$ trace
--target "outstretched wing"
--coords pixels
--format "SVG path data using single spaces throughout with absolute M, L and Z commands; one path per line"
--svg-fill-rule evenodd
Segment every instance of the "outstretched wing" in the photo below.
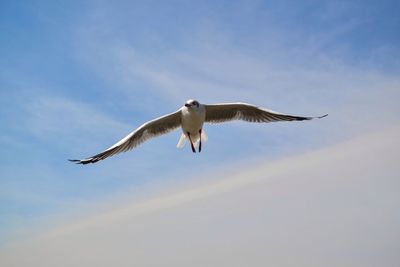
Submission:
M 177 128 L 181 125 L 181 110 L 176 111 L 176 112 L 166 115 L 145 123 L 118 142 L 106 150 L 91 157 L 79 160 L 69 160 L 79 164 L 83 164 L 94 163 L 98 161 L 122 152 L 130 150 L 147 140 L 154 137 L 167 133 Z
M 206 116 L 205 121 L 212 123 L 220 123 L 233 120 L 242 120 L 250 122 L 264 122 L 287 121 L 293 121 L 310 120 L 314 118 L 321 118 L 327 116 L 327 114 L 322 116 L 316 117 L 307 117 L 284 114 L 269 110 L 257 107 L 256 106 L 244 103 L 223 103 L 221 104 L 209 105 L 205 105 L 206 111 Z

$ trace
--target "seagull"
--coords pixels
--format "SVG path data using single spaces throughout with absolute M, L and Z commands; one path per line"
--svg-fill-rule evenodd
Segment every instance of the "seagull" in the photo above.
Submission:
M 98 162 L 116 154 L 130 150 L 151 138 L 168 133 L 179 127 L 183 130 L 177 145 L 178 148 L 182 148 L 188 139 L 190 143 L 192 152 L 196 154 L 196 147 L 201 152 L 203 142 L 207 140 L 207 136 L 203 128 L 203 123 L 222 123 L 227 121 L 238 120 L 261 123 L 264 122 L 289 121 L 300 121 L 326 117 L 328 114 L 316 117 L 307 117 L 284 114 L 245 103 L 222 103 L 209 105 L 200 103 L 196 100 L 191 99 L 185 102 L 184 106 L 175 112 L 168 114 L 147 122 L 143 124 L 118 142 L 102 152 L 87 158 L 75 160 L 68 160 L 80 164 L 85 164 Z

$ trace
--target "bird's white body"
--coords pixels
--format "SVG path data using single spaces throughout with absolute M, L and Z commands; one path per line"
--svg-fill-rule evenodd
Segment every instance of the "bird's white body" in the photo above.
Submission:
M 181 126 L 184 133 L 189 133 L 193 136 L 197 135 L 202 128 L 202 127 L 204 123 L 206 114 L 205 109 L 203 105 L 200 105 L 200 107 L 196 109 L 185 107 L 183 107 L 181 111 L 182 113 L 182 124 Z
M 206 135 L 202 130 L 205 119 L 206 113 L 204 105 L 199 104 L 199 106 L 194 108 L 195 107 L 190 107 L 186 106 L 182 107 L 181 112 L 181 126 L 185 139 L 190 137 L 195 144 L 200 138 L 201 134 Z M 180 143 L 179 141 L 177 147 L 183 147 L 184 143 L 180 145 L 182 137 L 181 135 Z
M 112 146 L 104 151 L 85 159 L 71 161 L 83 164 L 93 163 L 119 153 L 130 150 L 149 139 L 169 132 L 181 126 L 183 132 L 177 145 L 179 148 L 183 147 L 187 138 L 190 142 L 192 151 L 196 153 L 196 146 L 200 153 L 202 146 L 202 141 L 206 141 L 207 137 L 203 129 L 204 122 L 213 123 L 220 123 L 235 120 L 241 120 L 251 122 L 299 121 L 325 117 L 326 115 L 318 117 L 307 117 L 284 114 L 261 108 L 245 103 L 226 103 L 210 105 L 204 105 L 195 100 L 188 100 L 183 107 L 175 112 L 165 115 L 145 123 Z

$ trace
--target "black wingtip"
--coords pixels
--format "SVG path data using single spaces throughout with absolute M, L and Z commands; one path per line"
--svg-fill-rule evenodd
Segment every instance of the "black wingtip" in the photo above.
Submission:
M 87 158 L 89 159 L 84 159 L 80 160 L 76 159 L 68 159 L 68 161 L 78 164 L 80 164 L 85 165 L 90 163 L 94 163 L 98 161 L 99 161 L 99 159 Z
M 72 159 L 68 159 L 68 161 L 78 164 L 82 164 L 81 160 Z
M 323 118 L 328 116 L 328 114 L 325 114 L 325 115 L 317 117 L 319 119 Z

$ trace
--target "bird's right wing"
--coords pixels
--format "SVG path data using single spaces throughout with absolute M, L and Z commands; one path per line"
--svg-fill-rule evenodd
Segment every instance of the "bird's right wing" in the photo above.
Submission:
M 223 104 L 205 105 L 206 112 L 206 116 L 205 121 L 212 123 L 221 123 L 226 121 L 237 120 L 242 120 L 250 122 L 268 122 L 283 121 L 306 120 L 310 120 L 314 118 L 321 118 L 327 116 L 327 114 L 323 116 L 317 117 L 307 117 L 284 114 L 269 110 L 257 107 L 256 106 L 244 103 L 221 103 Z
M 145 123 L 138 128 L 134 131 L 129 134 L 124 138 L 106 150 L 91 157 L 79 160 L 69 160 L 79 164 L 83 164 L 94 163 L 98 161 L 122 152 L 130 150 L 147 140 L 154 137 L 167 133 L 177 128 L 181 125 L 181 110 L 176 111 L 176 112 L 166 115 Z

